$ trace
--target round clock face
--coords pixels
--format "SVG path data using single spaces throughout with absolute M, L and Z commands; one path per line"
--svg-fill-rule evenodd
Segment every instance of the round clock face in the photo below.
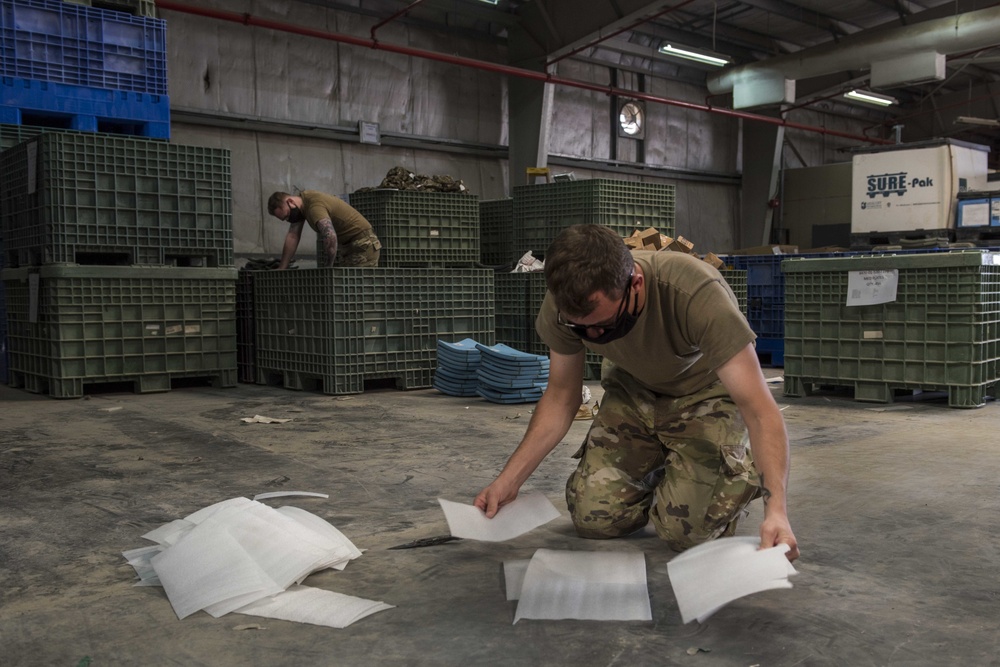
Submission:
M 643 112 L 642 108 L 634 102 L 626 102 L 620 109 L 619 121 L 622 131 L 626 134 L 630 136 L 638 134 L 642 130 L 644 121 Z

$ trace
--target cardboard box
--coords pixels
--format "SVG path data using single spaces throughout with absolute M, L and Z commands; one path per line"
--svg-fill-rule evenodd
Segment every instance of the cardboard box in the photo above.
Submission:
M 668 247 L 669 250 L 688 253 L 689 254 L 693 254 L 694 250 L 694 244 L 686 239 L 682 236 L 679 236 L 672 241 Z
M 724 267 L 724 263 L 718 256 L 713 253 L 709 252 L 701 259 L 711 265 L 718 270 L 720 270 Z
M 663 236 L 654 228 L 650 227 L 645 230 L 635 230 L 631 236 L 624 239 L 627 246 L 632 249 L 653 250 L 659 250 L 663 248 L 662 242 Z

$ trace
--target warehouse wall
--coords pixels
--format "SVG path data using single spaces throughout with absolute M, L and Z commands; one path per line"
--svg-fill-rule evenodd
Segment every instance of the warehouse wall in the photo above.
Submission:
M 503 151 L 508 139 L 506 78 L 497 74 L 350 45 L 160 9 L 159 15 L 168 21 L 168 77 L 173 111 L 172 142 L 227 147 L 233 154 L 234 237 L 236 254 L 279 254 L 286 227 L 266 214 L 265 199 L 275 189 L 318 189 L 339 195 L 379 183 L 390 168 L 399 165 L 421 174 L 446 174 L 463 180 L 470 191 L 484 199 L 502 198 L 511 193 Z M 740 120 L 654 103 L 647 104 L 648 122 L 644 164 L 652 168 L 639 174 L 606 165 L 613 161 L 632 164 L 637 156 L 635 141 L 618 138 L 616 154 L 611 156 L 610 98 L 606 94 L 559 86 L 555 88 L 548 153 L 587 161 L 583 167 L 571 169 L 578 178 L 598 177 L 671 182 L 677 186 L 676 232 L 694 241 L 699 251 L 725 252 L 735 247 L 740 192 L 737 178 L 746 156 L 739 156 Z M 202 6 L 368 39 L 374 19 L 303 3 L 278 0 L 207 0 Z M 488 39 L 471 39 L 428 31 L 397 21 L 378 29 L 379 41 L 505 64 L 505 47 Z M 645 76 L 645 89 L 652 94 L 704 104 L 706 93 L 701 85 Z M 565 60 L 558 65 L 560 77 L 606 83 L 610 77 L 608 66 Z M 378 122 L 383 136 L 409 141 L 405 147 L 360 145 L 356 131 L 358 121 Z M 805 132 L 799 149 L 818 161 L 835 155 L 837 142 Z M 223 117 L 226 128 L 178 121 L 179 109 Z M 622 73 L 617 84 L 637 89 L 638 75 Z M 300 258 L 312 253 L 314 238 L 308 233 L 300 246 Z M 461 153 L 462 147 L 486 147 L 476 156 Z M 318 128 L 318 138 L 297 136 L 310 127 Z M 449 151 L 436 150 L 434 142 L 448 144 Z M 293 135 L 282 124 L 297 126 Z M 239 129 L 244 120 L 254 129 Z

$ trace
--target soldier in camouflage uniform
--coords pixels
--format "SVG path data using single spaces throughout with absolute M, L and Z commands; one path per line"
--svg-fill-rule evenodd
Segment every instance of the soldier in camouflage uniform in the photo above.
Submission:
M 753 346 L 755 336 L 742 314 L 732 291 L 714 267 L 690 255 L 676 252 L 630 251 L 610 228 L 581 224 L 562 231 L 544 256 L 547 290 L 535 327 L 550 349 L 549 385 L 535 410 L 525 436 L 496 479 L 474 501 L 489 517 L 515 498 L 522 484 L 567 432 L 580 405 L 585 354 L 588 349 L 603 355 L 602 384 L 605 391 L 601 408 L 578 455 L 580 463 L 566 485 L 567 504 L 578 534 L 592 539 L 625 536 L 652 522 L 658 535 L 678 552 L 718 537 L 732 535 L 748 504 L 759 495 L 764 501 L 764 517 L 760 529 L 762 548 L 786 542 L 790 561 L 798 557 L 797 543 L 787 517 L 788 441 L 783 419 L 766 385 Z
M 278 269 L 287 269 L 297 250 L 305 223 L 308 222 L 316 233 L 323 251 L 317 259 L 320 267 L 336 265 L 353 267 L 377 266 L 380 254 L 381 244 L 368 220 L 359 212 L 341 199 L 318 191 L 304 190 L 297 197 L 281 191 L 272 194 L 268 201 L 268 213 L 289 225 Z

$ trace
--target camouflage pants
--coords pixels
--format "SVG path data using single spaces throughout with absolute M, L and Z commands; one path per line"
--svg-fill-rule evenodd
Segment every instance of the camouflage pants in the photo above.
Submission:
M 374 232 L 368 232 L 350 243 L 339 245 L 336 254 L 335 265 L 346 267 L 372 267 L 378 265 L 380 254 L 381 244 Z M 318 257 L 318 265 L 322 267 L 329 266 L 329 258 L 322 251 Z
M 732 535 L 749 502 L 760 495 L 758 474 L 753 464 L 747 431 L 737 408 L 719 381 L 692 395 L 677 398 L 657 395 L 638 384 L 630 375 L 605 360 L 601 379 L 605 392 L 599 412 L 578 455 L 581 462 L 566 484 L 567 504 L 578 534 L 588 538 L 609 538 L 627 535 L 641 528 L 651 519 L 658 535 L 674 549 L 680 551 L 721 536 Z

